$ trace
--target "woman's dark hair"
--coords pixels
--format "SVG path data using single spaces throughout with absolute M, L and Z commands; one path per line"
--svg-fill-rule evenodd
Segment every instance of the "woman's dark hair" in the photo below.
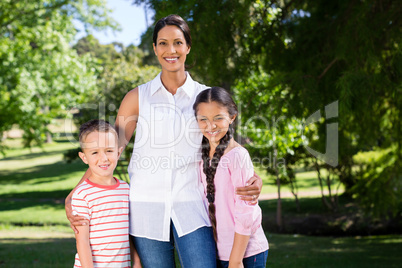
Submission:
M 210 151 L 210 147 L 208 139 L 204 136 L 202 142 L 202 149 L 203 171 L 206 176 L 207 186 L 207 197 L 209 204 L 208 209 L 215 240 L 217 240 L 215 206 L 214 202 L 215 200 L 215 188 L 214 179 L 219 162 L 233 135 L 233 128 L 229 127 L 228 131 L 219 143 L 212 158 L 209 157 Z M 201 92 L 197 97 L 193 107 L 196 117 L 199 103 L 208 103 L 215 102 L 227 109 L 230 117 L 237 115 L 238 111 L 237 107 L 229 93 L 225 89 L 218 87 L 212 87 Z
M 156 47 L 157 43 L 157 39 L 159 31 L 163 28 L 168 25 L 176 26 L 182 31 L 186 41 L 187 45 L 187 46 L 191 47 L 192 43 L 190 32 L 190 30 L 185 20 L 178 15 L 172 14 L 163 18 L 159 19 L 155 25 L 153 33 L 153 42 Z

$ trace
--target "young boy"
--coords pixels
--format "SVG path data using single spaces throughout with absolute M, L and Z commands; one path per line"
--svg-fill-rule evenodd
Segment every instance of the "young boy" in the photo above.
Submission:
M 76 254 L 74 267 L 130 267 L 129 216 L 129 186 L 128 184 L 113 177 L 113 173 L 122 150 L 118 145 L 118 139 L 116 130 L 108 122 L 101 120 L 91 120 L 80 127 L 79 141 L 82 151 L 79 155 L 83 162 L 89 165 L 91 172 L 90 177 L 77 187 L 73 194 L 72 201 L 73 214 L 84 216 L 89 220 L 89 225 L 77 226 L 76 243 L 78 253 Z

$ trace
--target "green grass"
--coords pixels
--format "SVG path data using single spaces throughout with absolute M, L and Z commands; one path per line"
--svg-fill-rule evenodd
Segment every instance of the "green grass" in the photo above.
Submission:
M 18 268 L 33 267 L 49 268 L 60 267 L 72 267 L 74 262 L 74 256 L 76 252 L 74 234 L 68 227 L 55 226 L 35 227 L 18 227 L 6 225 L 0 225 L 0 267 L 14 267 Z
M 320 192 L 320 187 L 319 182 L 317 178 L 317 171 L 306 171 L 302 172 L 296 173 L 296 177 L 298 192 Z M 257 167 L 256 172 L 262 179 L 264 184 L 261 193 L 265 194 L 276 193 L 277 189 L 276 181 L 274 176 L 268 174 L 262 169 Z M 340 185 L 335 181 L 331 185 L 332 189 L 331 190 L 334 194 L 339 185 L 338 193 L 339 194 L 343 193 L 344 189 L 343 185 Z M 282 193 L 290 193 L 291 191 L 289 185 L 282 185 L 281 190 Z M 328 174 L 326 169 L 320 170 L 322 178 L 326 178 Z M 324 190 L 327 189 L 324 184 Z
M 78 145 L 62 141 L 47 145 L 43 148 L 35 147 L 30 150 L 19 146 L 14 139 L 8 142 L 14 145 L 13 149 L 7 150 L 6 155 L 0 161 L 0 221 L 4 224 L 42 225 L 57 224 L 68 224 L 64 212 L 63 200 L 77 183 L 86 169 L 86 165 L 79 161 L 69 164 L 63 162 L 63 154 L 65 151 L 76 147 Z
M 338 267 L 346 268 L 371 267 L 399 267 L 402 260 L 400 253 L 402 241 L 402 235 L 362 237 L 342 237 L 338 238 L 326 237 L 315 237 L 296 235 L 289 235 L 267 234 L 270 245 L 267 267 L 325 268 Z M 20 227 L 0 226 L 0 231 L 2 235 L 0 239 L 0 267 L 4 268 L 35 267 L 48 268 L 61 267 L 72 267 L 75 253 L 75 241 L 71 230 L 66 227 Z
M 0 158 L 0 268 L 13 267 L 72 267 L 76 250 L 74 236 L 65 217 L 63 200 L 81 177 L 87 167 L 78 160 L 70 164 L 65 163 L 62 156 L 65 151 L 78 145 L 60 141 L 40 148 L 36 147 L 30 150 L 22 148 L 18 140 L 10 140 L 8 145 L 14 147 L 7 151 L 6 157 Z M 358 237 L 315 237 L 311 236 L 275 234 L 267 233 L 270 246 L 267 267 L 399 267 L 402 260 L 401 253 L 402 235 Z M 302 214 L 297 214 L 294 199 L 285 197 L 282 202 L 284 215 L 294 215 L 323 214 L 328 213 L 321 204 L 318 198 L 301 198 Z M 299 192 L 320 190 L 315 172 L 303 172 L 297 174 L 299 181 Z M 276 199 L 259 202 L 265 217 L 274 217 L 276 209 Z M 262 170 L 258 171 L 265 183 L 262 193 L 276 193 L 277 189 L 271 177 L 266 176 Z M 344 204 L 350 201 L 340 197 L 340 202 Z M 354 207 L 346 207 L 346 213 Z M 290 191 L 284 187 L 281 192 Z
M 273 234 L 267 236 L 270 243 L 270 248 L 267 267 L 296 267 L 300 268 L 304 267 L 308 268 L 315 267 L 325 268 L 337 267 L 348 268 L 365 267 L 400 267 L 402 259 L 400 254 L 402 241 L 402 235 L 362 237 L 342 237 L 338 238 L 326 237 L 317 237 L 294 235 L 281 235 Z

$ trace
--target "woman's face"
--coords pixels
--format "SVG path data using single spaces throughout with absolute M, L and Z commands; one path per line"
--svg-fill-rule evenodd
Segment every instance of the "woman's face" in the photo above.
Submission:
M 158 32 L 158 36 L 156 41 L 156 45 L 153 44 L 154 51 L 162 67 L 162 70 L 165 71 L 175 72 L 184 70 L 185 62 L 187 54 L 190 52 L 190 48 L 187 44 L 183 33 L 177 26 L 167 25 Z

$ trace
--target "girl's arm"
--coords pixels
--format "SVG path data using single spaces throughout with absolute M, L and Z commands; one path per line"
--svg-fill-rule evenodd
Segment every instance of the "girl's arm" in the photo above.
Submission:
M 243 267 L 243 263 L 242 262 L 248 243 L 250 236 L 246 235 L 242 235 L 237 233 L 235 233 L 234 240 L 229 260 L 229 268 L 238 268 Z
M 261 224 L 261 208 L 257 205 L 251 205 L 247 202 L 241 199 L 239 195 L 235 195 L 234 211 L 233 212 L 235 226 L 234 227 L 235 236 L 229 261 L 229 267 L 243 267 L 242 261 L 244 257 L 250 236 L 256 231 Z M 231 162 L 229 169 L 231 174 L 230 178 L 234 187 L 237 188 L 247 184 L 249 178 L 253 175 L 254 171 L 253 165 L 250 157 L 248 153 L 244 148 L 235 152 L 237 154 Z
M 76 226 L 77 230 L 78 228 L 78 234 L 77 232 L 75 236 L 76 238 L 76 244 L 77 250 L 81 265 L 84 268 L 92 268 L 94 267 L 93 263 L 92 252 L 90 247 L 89 238 L 89 225 L 84 225 L 86 226 Z

